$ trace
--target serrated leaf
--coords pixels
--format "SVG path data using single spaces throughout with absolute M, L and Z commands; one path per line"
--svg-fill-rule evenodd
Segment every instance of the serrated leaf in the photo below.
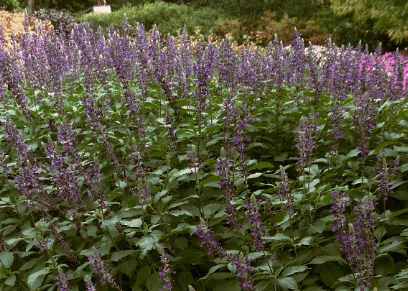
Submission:
M 190 168 L 186 168 L 186 169 L 181 170 L 172 174 L 172 178 L 177 178 L 184 175 L 189 174 L 190 174 L 191 170 Z
M 166 190 L 163 190 L 156 194 L 155 193 L 154 199 L 154 203 L 157 203 L 160 199 L 161 197 L 165 196 L 168 192 L 167 188 Z
M 6 285 L 10 286 L 14 286 L 16 280 L 16 276 L 14 274 L 8 278 L 4 283 Z
M 47 268 L 46 268 L 31 274 L 28 278 L 27 283 L 31 291 L 32 290 L 36 290 L 42 283 L 44 279 L 45 275 L 47 275 L 48 274 L 50 270 Z
M 314 258 L 309 264 L 322 264 L 326 262 L 333 261 L 341 262 L 343 263 L 347 263 L 342 257 L 336 256 L 318 256 Z
M 134 250 L 125 250 L 121 251 L 118 251 L 112 254 L 111 260 L 112 259 L 114 261 L 118 261 L 124 257 L 125 257 L 131 254 L 137 252 Z
M 251 171 L 255 169 L 273 168 L 274 168 L 274 165 L 268 162 L 260 162 L 254 165 L 249 168 L 249 171 Z
M 201 215 L 200 210 L 195 206 L 190 204 L 187 204 L 180 206 L 181 209 L 188 212 L 189 213 L 188 215 L 192 217 L 200 217 Z
M 2 251 L 1 253 L 0 251 L 0 261 L 2 265 L 6 268 L 10 268 L 14 260 L 14 256 L 13 253 L 9 252 Z
M 217 270 L 226 266 L 226 264 L 221 264 L 211 267 L 206 275 L 198 280 L 199 281 L 201 280 L 205 280 L 212 274 Z
M 249 174 L 248 179 L 257 178 L 261 176 L 263 174 L 261 173 L 255 173 L 250 175 Z
M 137 218 L 138 219 L 134 219 L 130 221 L 121 221 L 121 224 L 131 227 L 137 228 L 141 227 L 142 223 L 142 220 Z
M 191 272 L 179 272 L 181 273 L 177 274 L 177 280 L 178 284 L 182 287 L 182 290 L 186 290 L 188 287 L 188 285 L 192 284 L 194 280 Z
M 219 176 L 210 176 L 199 182 L 200 185 L 205 186 L 208 184 L 215 182 L 219 182 L 221 179 L 221 177 Z
M 146 286 L 149 291 L 160 291 L 162 284 L 164 284 L 164 282 L 163 281 L 159 282 L 158 274 L 156 273 L 154 273 L 148 278 L 146 282 Z
M 284 269 L 282 273 L 282 277 L 290 276 L 291 275 L 297 273 L 302 272 L 310 268 L 306 267 L 307 266 L 291 266 L 289 267 Z
M 324 284 L 328 286 L 332 286 L 339 278 L 344 276 L 346 274 L 346 270 L 337 264 L 336 264 L 332 262 L 326 262 L 328 263 L 318 265 L 315 267 L 316 271 L 320 273 L 320 277 Z
M 186 249 L 188 245 L 188 241 L 187 239 L 183 237 L 180 237 L 175 239 L 173 245 L 174 247 L 179 249 L 182 250 Z
M 394 150 L 398 152 L 408 152 L 408 146 L 404 146 L 398 147 L 400 146 L 394 146 Z
M 277 279 L 278 285 L 285 289 L 298 289 L 298 286 L 294 278 L 290 277 L 285 277 L 283 278 L 279 278 Z
M 146 282 L 150 276 L 151 274 L 151 267 L 149 266 L 145 266 L 138 270 L 137 271 L 136 284 L 139 286 L 143 286 Z

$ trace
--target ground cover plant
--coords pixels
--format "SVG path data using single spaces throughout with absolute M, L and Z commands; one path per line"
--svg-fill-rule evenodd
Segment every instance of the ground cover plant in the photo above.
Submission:
M 291 46 L 285 47 L 275 38 L 263 53 L 243 46 L 237 54 L 228 38 L 216 45 L 210 42 L 190 43 L 186 31 L 177 39 L 168 36 L 163 42 L 156 26 L 149 34 L 142 25 L 135 27 L 132 39 L 126 19 L 120 32 L 112 28 L 106 38 L 100 29 L 96 33 L 86 24 L 77 25 L 70 35 L 44 32 L 22 35 L 19 41 L 5 48 L 0 29 L 0 229 L 0 290 L 382 290 L 405 290 L 408 284 L 407 243 L 407 129 L 407 60 L 397 52 L 381 56 L 381 47 L 372 55 L 361 47 L 306 47 L 296 29 Z

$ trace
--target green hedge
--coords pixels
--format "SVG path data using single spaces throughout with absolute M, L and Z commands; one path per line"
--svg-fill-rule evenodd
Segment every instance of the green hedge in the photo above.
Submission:
M 137 23 L 144 24 L 146 30 L 152 29 L 155 23 L 163 36 L 169 34 L 176 36 L 178 30 L 182 30 L 185 25 L 188 32 L 192 34 L 198 25 L 203 35 L 207 35 L 216 21 L 221 16 L 219 12 L 211 8 L 204 8 L 194 9 L 188 6 L 162 2 L 161 0 L 156 2 L 141 6 L 131 7 L 127 6 L 114 12 L 105 14 L 97 13 L 91 13 L 81 16 L 78 20 L 81 22 L 88 22 L 94 30 L 100 26 L 107 33 L 111 25 L 118 29 L 122 27 L 123 14 L 125 13 L 128 21 L 131 26 L 136 26 Z

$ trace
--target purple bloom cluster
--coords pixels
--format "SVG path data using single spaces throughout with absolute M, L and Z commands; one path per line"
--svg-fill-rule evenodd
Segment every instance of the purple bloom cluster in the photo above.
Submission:
M 282 181 L 280 182 L 279 183 L 279 194 L 280 198 L 284 201 L 284 203 L 281 208 L 281 210 L 286 209 L 284 208 L 289 208 L 289 210 L 292 214 L 294 211 L 294 205 L 295 201 L 294 197 L 289 190 L 290 183 L 287 174 L 282 166 L 280 166 L 280 168 L 279 172 L 276 176 Z
M 299 130 L 293 133 L 297 136 L 295 140 L 296 141 L 296 145 L 300 152 L 300 157 L 297 164 L 298 167 L 302 168 L 312 165 L 312 160 L 313 152 L 317 147 L 317 146 L 312 136 L 317 134 L 317 124 L 315 120 L 318 116 L 318 113 L 315 114 L 308 117 L 302 117 L 302 118 Z
M 399 166 L 399 155 L 393 162 L 393 166 L 388 166 L 386 161 L 383 157 L 381 151 L 377 156 L 379 163 L 377 164 L 379 164 L 376 168 L 376 174 L 377 172 L 376 178 L 380 180 L 380 181 L 378 185 L 378 189 L 379 193 L 383 196 L 384 201 L 388 200 L 388 193 L 394 193 L 394 192 L 390 185 L 393 179 L 397 178 L 399 176 L 401 172 L 398 166 Z
M 187 161 L 188 159 L 190 162 L 190 174 L 197 173 L 201 166 L 202 165 L 198 158 L 197 154 L 197 150 L 194 144 L 192 147 L 192 151 L 191 155 L 187 157 Z
M 329 212 L 333 213 L 334 223 L 332 231 L 336 233 L 336 241 L 340 243 L 340 252 L 345 253 L 348 261 L 353 273 L 357 273 L 356 279 L 360 286 L 360 290 L 364 290 L 365 287 L 370 285 L 374 274 L 373 270 L 375 258 L 375 251 L 377 248 L 373 231 L 375 226 L 373 214 L 378 199 L 371 194 L 363 198 L 362 202 L 354 207 L 355 213 L 355 221 L 350 223 L 345 212 L 349 204 L 348 199 L 348 195 L 340 192 L 337 187 L 333 194 L 332 207 Z
M 255 291 L 254 282 L 250 277 L 251 273 L 255 270 L 249 265 L 253 258 L 247 257 L 243 257 L 243 255 L 234 255 L 226 252 L 221 246 L 219 242 L 215 240 L 214 235 L 214 231 L 210 228 L 208 228 L 207 224 L 203 218 L 199 218 L 202 220 L 195 230 L 195 233 L 201 238 L 200 246 L 206 248 L 208 255 L 214 254 L 221 258 L 225 258 L 236 267 L 236 274 L 240 282 L 240 287 L 245 291 Z
M 47 244 L 52 241 L 48 239 L 44 240 L 41 240 L 36 243 L 36 246 L 39 247 L 41 252 L 45 251 L 46 249 L 47 251 Z
M 171 277 L 171 274 L 176 274 L 176 270 L 175 272 L 169 263 L 169 259 L 170 257 L 168 254 L 161 246 L 157 244 L 156 247 L 159 253 L 160 253 L 160 257 L 163 264 L 163 266 L 159 268 L 159 282 L 163 281 L 165 283 L 161 286 L 160 291 L 165 290 L 167 290 L 172 291 L 173 289 L 172 285 L 173 281 Z
M 55 278 L 56 282 L 57 287 L 58 285 L 59 291 L 70 291 L 70 285 L 68 279 L 71 278 L 71 275 L 64 274 L 61 268 L 59 267 L 58 266 L 59 275 Z
M 87 275 L 84 279 L 86 288 L 86 291 L 97 291 L 96 287 L 95 286 L 92 281 L 92 279 L 88 276 Z
M 264 246 L 266 242 L 262 239 L 262 236 L 265 236 L 265 229 L 264 225 L 261 221 L 260 218 L 261 216 L 258 209 L 256 205 L 262 202 L 262 199 L 260 199 L 256 200 L 254 195 L 251 195 L 251 197 L 249 203 L 243 207 L 247 210 L 246 215 L 249 219 L 249 223 L 251 227 L 251 236 L 252 236 L 255 247 L 255 252 L 259 252 L 264 250 Z
M 116 290 L 121 290 L 121 289 L 116 283 L 114 279 L 108 271 L 106 266 L 102 260 L 100 259 L 104 256 L 103 255 L 99 253 L 97 249 L 94 247 L 91 249 L 93 250 L 93 254 L 87 259 L 92 262 L 92 267 L 95 273 L 100 276 L 100 282 L 106 283 L 107 284 L 112 288 Z
M 231 180 L 230 171 L 232 165 L 232 161 L 227 158 L 227 154 L 224 148 L 221 148 L 220 159 L 219 157 L 215 166 L 217 175 L 221 176 L 221 180 L 218 184 L 218 186 L 224 193 L 223 200 L 227 203 L 226 212 L 228 214 L 229 218 L 227 223 L 231 225 L 235 229 L 239 229 L 240 227 L 238 224 L 238 217 L 236 213 L 236 208 L 231 202 L 233 197 L 233 193 L 235 188 Z

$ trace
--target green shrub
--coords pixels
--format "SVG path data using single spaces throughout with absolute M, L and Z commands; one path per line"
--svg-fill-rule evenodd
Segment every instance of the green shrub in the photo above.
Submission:
M 121 9 L 125 7 L 126 8 L 133 7 L 150 3 L 153 0 L 116 0 L 114 1 L 107 1 L 107 3 L 111 6 L 111 10 L 114 11 L 120 10 Z
M 15 0 L 0 0 L 0 7 L 4 7 L 6 11 L 11 11 L 9 12 L 16 11 L 21 11 L 21 9 L 19 1 Z
M 296 18 L 291 18 L 286 14 L 279 22 L 277 19 L 275 13 L 266 11 L 260 19 L 256 22 L 247 23 L 247 27 L 250 31 L 249 33 L 257 45 L 266 46 L 273 40 L 275 32 L 285 46 L 290 44 L 293 38 L 294 26 L 301 33 L 306 45 L 310 42 L 315 45 L 325 45 L 327 40 L 331 36 L 328 31 L 323 29 L 312 20 L 305 21 L 299 20 Z
M 53 9 L 49 10 L 41 9 L 39 11 L 35 11 L 33 14 L 34 17 L 40 20 L 45 21 L 50 21 L 56 31 L 60 31 L 61 28 L 67 36 L 72 30 L 75 27 L 76 23 L 75 18 L 64 12 L 55 10 Z
M 169 34 L 176 36 L 178 30 L 182 30 L 185 25 L 189 34 L 193 34 L 196 27 L 200 27 L 200 30 L 204 33 L 208 33 L 215 22 L 217 18 L 217 11 L 210 8 L 206 8 L 193 10 L 192 8 L 185 5 L 180 5 L 156 1 L 158 2 L 135 7 L 124 7 L 114 12 L 105 14 L 99 13 L 89 13 L 79 18 L 79 22 L 89 22 L 92 28 L 97 29 L 100 25 L 104 32 L 108 31 L 111 25 L 118 29 L 122 27 L 123 14 L 125 14 L 130 25 L 135 26 L 139 23 L 144 25 L 147 31 L 151 29 L 155 23 L 163 36 Z

